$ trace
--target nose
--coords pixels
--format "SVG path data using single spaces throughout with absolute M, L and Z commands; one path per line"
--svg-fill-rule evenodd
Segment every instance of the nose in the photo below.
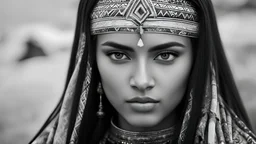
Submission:
M 143 92 L 150 90 L 155 87 L 155 82 L 153 78 L 150 73 L 151 73 L 147 67 L 147 66 L 146 62 L 142 62 L 144 61 L 140 62 L 139 63 L 136 68 L 135 68 L 132 76 L 130 80 L 130 86 L 135 89 L 140 91 Z

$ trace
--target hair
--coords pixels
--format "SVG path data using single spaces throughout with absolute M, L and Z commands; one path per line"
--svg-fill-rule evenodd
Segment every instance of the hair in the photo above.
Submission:
M 219 90 L 225 102 L 250 129 L 252 129 L 247 115 L 230 69 L 221 41 L 217 25 L 216 18 L 211 0 L 187 0 L 193 2 L 196 6 L 198 11 L 200 28 L 199 38 L 193 40 L 193 47 L 194 61 L 188 84 L 188 89 L 193 89 L 193 93 L 194 95 L 190 121 L 187 130 L 187 132 L 184 143 L 191 143 L 194 139 L 198 122 L 201 115 L 201 105 L 205 91 L 206 81 L 211 64 L 215 68 Z M 103 98 L 104 110 L 106 114 L 103 120 L 97 118 L 96 114 L 98 107 L 97 85 L 100 79 L 100 77 L 96 62 L 96 39 L 91 35 L 90 24 L 90 15 L 98 0 L 81 0 L 79 4 L 76 27 L 70 62 L 64 91 L 58 104 L 34 138 L 33 138 L 31 142 L 35 140 L 42 132 L 57 116 L 60 110 L 68 83 L 71 77 L 76 61 L 76 56 L 78 49 L 81 33 L 85 33 L 86 37 L 86 41 L 79 72 L 75 92 L 76 97 L 73 102 L 69 128 L 68 127 L 67 144 L 68 144 L 71 137 L 72 131 L 75 124 L 75 120 L 82 88 L 84 78 L 85 78 L 87 62 L 89 62 L 92 68 L 92 72 L 91 83 L 90 83 L 88 96 L 78 137 L 78 143 L 88 143 L 93 144 L 98 143 L 104 134 L 110 123 L 110 119 L 116 111 L 111 105 L 106 98 Z M 182 107 L 184 112 L 184 108 L 189 95 L 187 91 L 179 107 Z

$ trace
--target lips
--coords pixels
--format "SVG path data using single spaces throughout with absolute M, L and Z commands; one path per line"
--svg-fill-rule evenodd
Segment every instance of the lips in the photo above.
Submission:
M 137 103 L 141 104 L 152 103 L 159 103 L 159 101 L 151 98 L 150 97 L 146 97 L 142 96 L 144 97 L 135 97 L 131 99 L 126 101 L 128 103 Z

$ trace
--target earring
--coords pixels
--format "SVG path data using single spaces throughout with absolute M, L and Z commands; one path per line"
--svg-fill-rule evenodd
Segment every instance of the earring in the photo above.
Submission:
M 102 99 L 103 91 L 101 83 L 99 83 L 97 90 L 98 94 L 99 92 L 100 98 L 99 105 L 99 109 L 97 113 L 97 115 L 99 118 L 103 118 L 105 114 L 104 115 L 103 108 Z

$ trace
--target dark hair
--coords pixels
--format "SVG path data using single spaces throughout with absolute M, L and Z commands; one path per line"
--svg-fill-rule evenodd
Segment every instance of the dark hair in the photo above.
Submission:
M 193 93 L 194 95 L 190 121 L 188 127 L 184 143 L 191 143 L 194 139 L 198 122 L 201 115 L 201 106 L 205 90 L 207 75 L 210 70 L 210 61 L 215 69 L 217 76 L 217 80 L 219 84 L 218 88 L 225 102 L 250 129 L 252 129 L 250 123 L 236 86 L 227 60 L 224 51 L 219 34 L 214 11 L 213 6 L 210 0 L 191 0 L 197 7 L 199 17 L 200 29 L 199 38 L 194 40 L 194 62 L 191 73 L 190 79 L 188 85 L 188 89 L 193 89 Z M 67 144 L 69 142 L 75 122 L 75 116 L 77 112 L 80 97 L 82 89 L 83 82 L 86 72 L 87 60 L 92 65 L 92 77 L 88 95 L 86 107 L 85 108 L 78 138 L 78 143 L 89 143 L 94 144 L 98 142 L 106 130 L 110 122 L 111 114 L 116 112 L 107 99 L 103 99 L 104 106 L 104 110 L 106 114 L 104 120 L 99 120 L 96 115 L 98 107 L 97 85 L 99 81 L 100 77 L 97 67 L 95 49 L 95 38 L 92 37 L 90 33 L 90 15 L 93 8 L 96 4 L 98 0 L 81 0 L 78 8 L 77 21 L 69 68 L 64 92 L 58 104 L 47 120 L 32 141 L 42 133 L 42 132 L 58 114 L 63 100 L 65 91 L 75 66 L 76 56 L 78 50 L 79 40 L 81 33 L 85 33 L 86 37 L 86 42 L 84 52 L 81 63 L 75 93 L 76 96 L 73 102 L 69 128 L 68 131 Z M 184 107 L 189 96 L 188 91 L 184 97 L 183 101 L 181 105 Z

